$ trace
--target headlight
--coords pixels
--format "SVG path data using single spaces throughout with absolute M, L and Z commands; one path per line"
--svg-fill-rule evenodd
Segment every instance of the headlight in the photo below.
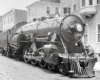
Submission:
M 78 24 L 76 24 L 76 28 L 78 32 L 79 32 L 83 31 L 83 29 L 82 25 Z

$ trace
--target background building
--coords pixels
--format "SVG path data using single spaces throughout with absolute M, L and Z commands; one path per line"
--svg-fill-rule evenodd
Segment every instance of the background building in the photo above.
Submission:
M 21 22 L 27 22 L 27 12 L 24 10 L 13 9 L 11 10 L 4 15 L 3 16 L 2 18 L 3 22 L 3 31 L 8 31 L 6 30 L 10 29 L 15 25 Z
M 61 0 L 60 3 L 60 9 L 61 7 L 60 15 L 63 16 L 67 14 L 70 14 L 72 9 L 72 1 L 74 0 Z
M 83 42 L 88 43 L 94 47 L 92 48 L 94 48 L 96 53 L 100 53 L 100 0 L 61 0 L 61 9 L 62 11 L 64 7 L 70 7 L 71 11 L 71 14 L 75 14 L 79 16 L 84 22 L 86 24 L 85 29 L 86 29 L 85 32 L 83 40 Z M 65 15 L 63 13 L 60 15 Z M 64 5 L 66 6 L 63 6 Z
M 42 1 L 49 2 L 56 3 L 60 3 L 60 0 L 39 0 Z
M 0 16 L 0 32 L 2 32 L 2 16 Z
M 27 7 L 27 22 L 29 23 L 34 22 L 37 18 L 37 20 L 41 20 L 41 18 L 54 16 L 57 12 L 59 15 L 60 10 L 60 8 L 59 10 L 60 4 L 58 3 L 54 3 L 42 1 L 36 1 L 36 2 L 28 6 Z

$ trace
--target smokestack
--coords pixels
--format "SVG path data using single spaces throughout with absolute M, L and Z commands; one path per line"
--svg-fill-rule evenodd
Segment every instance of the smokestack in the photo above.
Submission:
M 65 15 L 69 15 L 70 13 L 70 8 L 68 7 L 64 7 L 66 8 L 62 8 L 64 9 L 64 13 Z

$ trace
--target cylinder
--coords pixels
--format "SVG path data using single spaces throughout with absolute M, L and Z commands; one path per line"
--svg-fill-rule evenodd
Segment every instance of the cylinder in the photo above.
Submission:
M 58 65 L 60 61 L 59 54 L 55 52 L 56 53 L 52 53 L 50 57 L 50 60 L 53 65 Z

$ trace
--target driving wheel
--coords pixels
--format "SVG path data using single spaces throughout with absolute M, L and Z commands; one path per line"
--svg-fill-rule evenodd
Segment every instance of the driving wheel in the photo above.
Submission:
M 31 59 L 27 58 L 29 49 L 27 46 L 26 48 L 24 48 L 23 54 L 23 58 L 26 63 L 30 62 L 30 60 Z

